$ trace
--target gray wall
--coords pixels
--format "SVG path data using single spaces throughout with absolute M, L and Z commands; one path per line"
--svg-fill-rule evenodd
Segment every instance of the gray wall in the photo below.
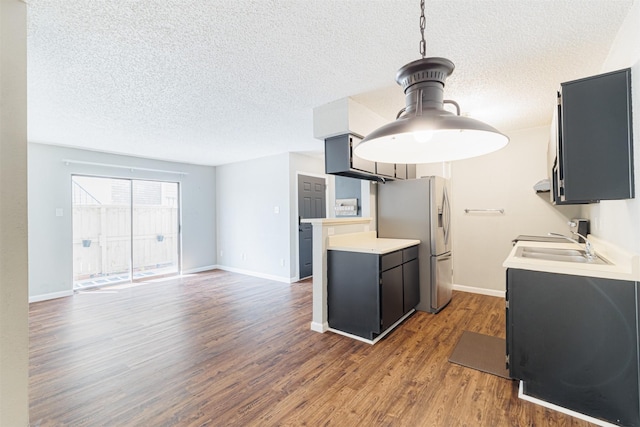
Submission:
M 168 162 L 33 143 L 29 143 L 28 153 L 29 271 L 29 294 L 32 299 L 59 296 L 72 292 L 72 262 L 71 174 L 76 174 L 179 182 L 182 202 L 182 272 L 203 271 L 216 265 L 215 206 L 215 193 L 216 171 L 214 167 Z M 109 165 L 132 167 L 133 170 L 114 167 L 78 164 L 64 164 L 65 159 Z M 173 171 L 186 173 L 181 175 L 160 171 Z M 62 209 L 62 216 L 56 216 L 56 209 Z M 154 169 L 159 171 L 144 171 L 134 168 Z
M 335 199 L 349 199 L 356 198 L 358 207 L 357 216 L 362 216 L 362 180 L 348 177 L 336 176 L 335 179 Z M 329 206 L 330 211 L 333 206 Z

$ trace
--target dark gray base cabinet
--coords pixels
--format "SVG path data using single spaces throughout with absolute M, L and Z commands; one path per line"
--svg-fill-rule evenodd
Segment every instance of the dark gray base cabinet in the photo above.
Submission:
M 525 394 L 593 417 L 624 426 L 640 426 L 638 336 L 638 284 L 634 282 L 513 269 L 507 269 L 507 350 L 509 370 L 512 378 L 522 380 Z
M 390 327 L 418 304 L 419 300 L 418 245 L 412 247 L 382 255 L 366 253 L 334 250 L 328 250 L 327 265 L 327 291 L 328 323 L 331 328 L 372 340 Z

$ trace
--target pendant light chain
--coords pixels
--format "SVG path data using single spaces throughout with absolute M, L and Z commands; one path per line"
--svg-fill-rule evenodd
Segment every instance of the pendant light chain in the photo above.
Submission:
M 420 5 L 421 9 L 420 24 L 421 37 L 420 46 L 420 52 L 424 60 L 426 53 L 426 43 L 424 33 L 426 24 L 426 20 L 424 12 L 425 6 L 425 0 L 421 0 Z
M 495 151 L 508 144 L 509 138 L 491 126 L 481 121 L 460 115 L 459 106 L 455 102 L 443 99 L 446 78 L 451 75 L 455 67 L 451 60 L 441 57 L 426 57 L 425 30 L 426 26 L 425 9 L 426 0 L 420 0 L 421 13 L 420 18 L 420 26 L 421 38 L 419 48 L 422 58 L 409 62 L 398 70 L 395 80 L 402 88 L 405 95 L 405 107 L 398 113 L 396 120 L 381 127 L 368 134 L 353 150 L 353 155 L 369 161 L 386 163 L 411 164 L 449 162 L 477 156 Z M 453 104 L 456 108 L 456 114 L 444 109 L 444 104 Z

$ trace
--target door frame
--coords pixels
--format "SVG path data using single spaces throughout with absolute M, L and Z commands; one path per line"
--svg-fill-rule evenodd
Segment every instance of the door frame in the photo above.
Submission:
M 311 172 L 296 171 L 295 178 L 295 192 L 294 196 L 295 214 L 292 226 L 292 230 L 295 230 L 295 249 L 296 271 L 295 280 L 296 282 L 300 280 L 300 247 L 298 223 L 298 219 L 300 215 L 298 195 L 299 191 L 298 184 L 300 175 L 324 179 L 325 183 L 325 217 L 328 218 L 329 216 L 331 202 L 334 195 L 332 191 L 330 191 L 330 177 L 326 174 L 311 173 Z

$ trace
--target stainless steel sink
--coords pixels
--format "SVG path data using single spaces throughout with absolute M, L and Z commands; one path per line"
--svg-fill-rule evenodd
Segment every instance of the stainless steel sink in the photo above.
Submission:
M 609 261 L 596 255 L 593 259 L 588 259 L 584 250 L 572 249 L 547 248 L 529 247 L 520 247 L 516 252 L 515 256 L 525 258 L 541 259 L 551 261 L 555 261 L 575 263 L 602 264 L 611 264 Z
M 533 247 L 523 247 L 522 250 L 526 253 L 548 254 L 550 255 L 573 256 L 586 256 L 586 252 L 584 250 L 574 249 L 555 248 Z

